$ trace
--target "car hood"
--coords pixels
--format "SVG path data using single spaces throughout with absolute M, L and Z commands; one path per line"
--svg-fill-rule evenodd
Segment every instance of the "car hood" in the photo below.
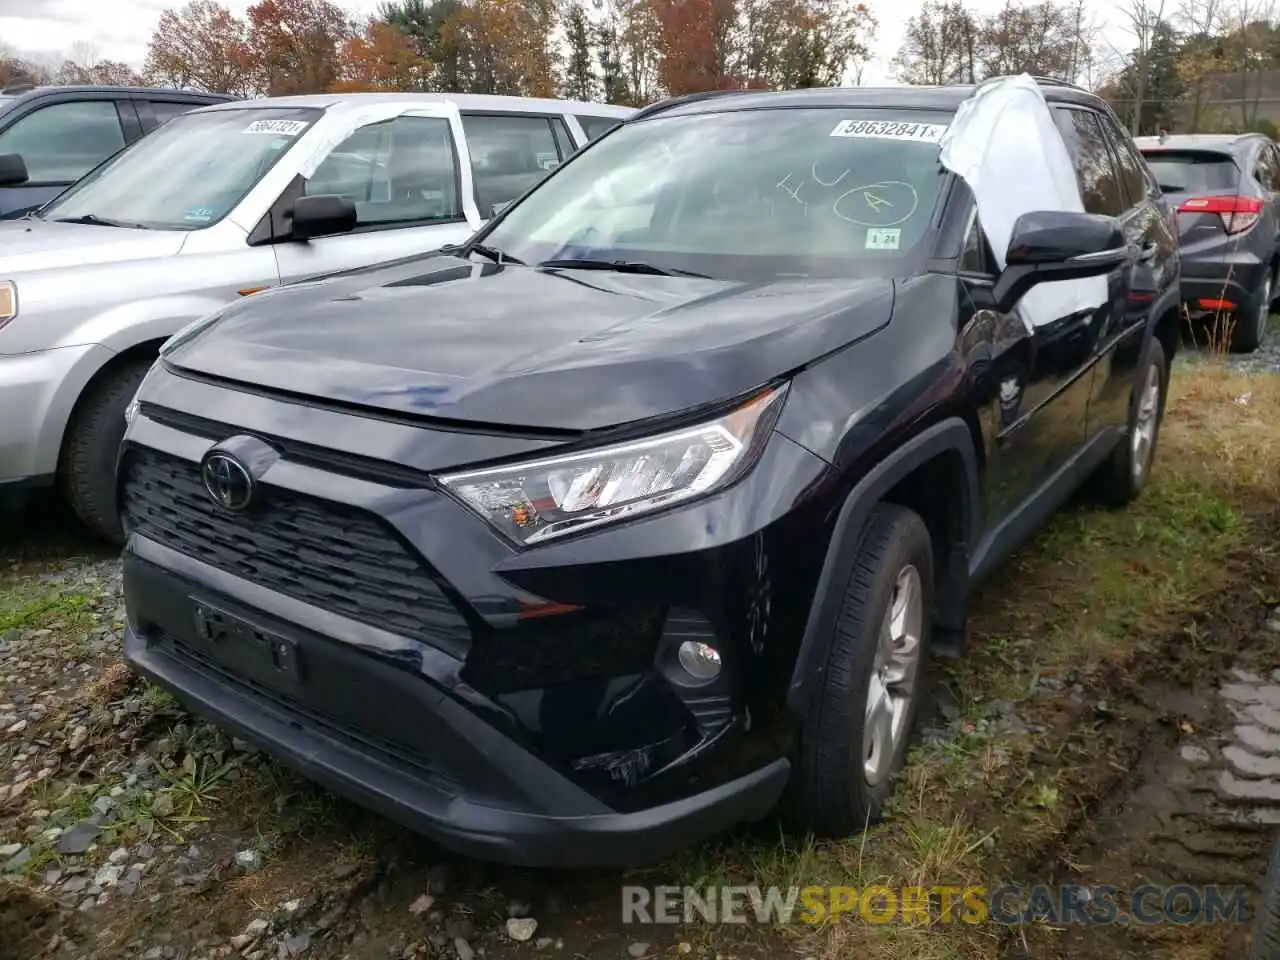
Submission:
M 55 222 L 37 219 L 0 220 L 0 278 L 9 279 L 21 273 L 176 255 L 188 234 L 182 231 L 162 231 Z
M 736 396 L 874 332 L 890 320 L 893 297 L 892 280 L 786 280 L 754 284 L 706 279 L 579 270 L 553 272 L 438 256 L 349 273 L 279 289 L 236 305 L 219 321 L 166 355 L 170 365 L 226 380 L 393 413 L 500 427 L 585 431 L 671 414 Z

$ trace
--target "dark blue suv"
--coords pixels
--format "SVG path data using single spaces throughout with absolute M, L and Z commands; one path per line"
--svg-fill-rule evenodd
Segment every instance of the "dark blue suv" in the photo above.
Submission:
M 1237 352 L 1254 352 L 1265 337 L 1272 306 L 1280 291 L 1280 153 L 1275 143 L 1261 133 L 1179 135 L 1137 138 L 1136 143 L 1170 205 L 1176 207 L 1181 253 L 1181 287 L 1184 304 L 1194 320 L 1226 314 L 1235 318 L 1230 331 L 1230 347 Z
M 174 115 L 199 107 L 235 98 L 223 94 L 157 89 L 92 86 L 13 87 L 0 92 L 0 220 L 19 216 L 48 202 L 101 162 Z

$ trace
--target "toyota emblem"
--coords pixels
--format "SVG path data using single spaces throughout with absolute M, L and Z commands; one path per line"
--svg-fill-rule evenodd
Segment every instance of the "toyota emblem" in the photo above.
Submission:
M 241 512 L 247 509 L 253 498 L 255 490 L 255 482 L 248 468 L 239 460 L 226 452 L 215 450 L 206 455 L 201 466 L 202 479 L 207 492 L 215 503 L 228 511 Z

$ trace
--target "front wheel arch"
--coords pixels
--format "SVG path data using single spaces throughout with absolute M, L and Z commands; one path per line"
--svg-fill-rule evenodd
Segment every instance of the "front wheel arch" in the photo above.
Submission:
M 837 517 L 817 584 L 787 692 L 787 708 L 803 717 L 823 678 L 829 643 L 867 522 L 875 508 L 908 477 L 940 456 L 957 458 L 961 475 L 959 540 L 949 545 L 950 562 L 943 560 L 944 551 L 938 549 L 940 587 L 937 605 L 947 628 L 962 630 L 964 611 L 968 582 L 968 547 L 974 542 L 980 519 L 981 485 L 978 454 L 970 426 L 960 417 L 949 417 L 916 434 L 878 463 L 849 492 Z

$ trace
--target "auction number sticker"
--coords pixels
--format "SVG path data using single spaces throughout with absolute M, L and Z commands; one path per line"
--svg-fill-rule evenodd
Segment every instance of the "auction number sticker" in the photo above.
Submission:
M 947 125 L 941 124 L 867 120 L 844 120 L 837 124 L 829 136 L 835 137 L 908 141 L 930 143 L 939 143 Z
M 308 126 L 306 121 L 275 119 L 277 120 L 257 120 L 250 123 L 242 133 L 249 134 L 271 134 L 292 137 L 296 136 Z

